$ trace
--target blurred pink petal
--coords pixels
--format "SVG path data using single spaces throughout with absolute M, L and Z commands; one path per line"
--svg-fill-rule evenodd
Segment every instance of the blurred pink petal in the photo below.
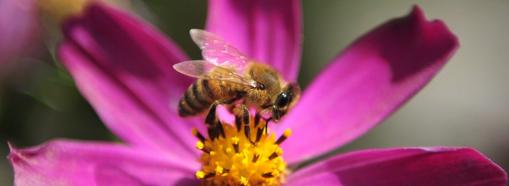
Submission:
M 207 30 L 224 37 L 227 42 L 230 43 L 248 56 L 266 63 L 270 64 L 282 73 L 285 78 L 290 81 L 295 81 L 297 77 L 300 63 L 301 52 L 302 26 L 300 1 L 296 0 L 248 0 L 244 1 L 232 0 L 209 0 L 209 5 L 207 21 Z
M 381 149 L 373 149 L 354 152 L 336 156 L 304 168 L 291 175 L 288 179 L 288 185 L 339 185 L 356 186 L 367 185 L 371 186 L 386 185 L 408 185 L 417 186 L 440 185 L 455 186 L 472 185 L 501 186 L 507 184 L 507 175 L 503 170 L 476 150 L 469 148 L 463 148 L 435 147 L 433 148 L 403 148 Z
M 286 155 L 285 159 L 290 162 L 294 162 L 313 157 L 342 145 L 360 136 L 391 114 L 426 84 L 441 68 L 459 45 L 457 39 L 441 21 L 426 21 L 422 11 L 416 6 L 408 16 L 392 20 L 375 29 L 355 42 L 333 61 L 314 81 L 305 91 L 301 100 L 296 107 L 281 123 L 281 128 L 293 128 L 294 134 L 283 146 Z
M 34 43 L 37 37 L 39 29 L 38 24 L 37 5 L 35 0 L 1 0 L 0 3 L 0 64 L 10 61 L 22 54 L 29 52 L 29 49 L 35 45 Z
M 154 28 L 121 11 L 103 5 L 92 5 L 87 8 L 82 16 L 69 20 L 64 28 L 65 39 L 59 50 L 60 58 L 75 80 L 79 89 L 96 110 L 107 126 L 116 134 L 128 143 L 153 149 L 168 150 L 193 162 L 199 152 L 194 149 L 195 138 L 191 135 L 191 128 L 196 124 L 198 128 L 204 125 L 197 122 L 185 121 L 178 117 L 176 109 L 178 100 L 192 80 L 170 69 L 173 64 L 187 59 L 182 51 Z
M 188 185 L 196 182 L 193 170 L 199 166 L 196 161 L 186 162 L 178 161 L 179 159 L 166 154 L 154 153 L 122 145 L 109 143 L 100 143 L 60 140 L 55 140 L 42 145 L 22 150 L 11 147 L 11 152 L 8 158 L 11 162 L 14 168 L 15 176 L 15 185 L 21 186 L 28 185 L 72 185 L 79 186 L 102 185 Z

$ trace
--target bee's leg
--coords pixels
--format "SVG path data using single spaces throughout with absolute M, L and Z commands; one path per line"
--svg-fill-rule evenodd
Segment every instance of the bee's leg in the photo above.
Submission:
M 211 139 L 215 139 L 219 137 L 219 135 L 225 137 L 225 132 L 220 120 L 218 119 L 216 111 L 217 109 L 218 102 L 215 102 L 210 106 L 209 111 L 206 117 L 205 122 L 207 124 L 208 130 L 208 134 Z
M 268 125 L 270 121 L 273 121 L 272 112 L 272 105 L 267 106 L 261 108 L 263 109 L 256 115 L 259 115 L 259 120 L 255 115 L 255 124 L 261 123 L 265 123 L 262 129 L 263 129 L 266 135 L 268 132 Z M 260 119 L 264 120 L 264 122 L 260 122 Z M 266 118 L 267 117 L 269 118 Z
M 217 120 L 216 111 L 218 103 L 217 101 L 213 103 L 212 103 L 210 107 L 209 106 L 209 110 L 205 120 L 205 124 L 209 125 L 207 126 L 212 126 L 215 122 L 213 121 Z
M 227 110 L 231 113 L 235 113 L 234 109 L 236 109 L 236 105 L 239 105 L 234 102 L 237 102 L 243 98 L 246 94 L 246 92 L 240 91 L 236 93 L 235 96 L 227 100 L 224 100 L 223 102 L 226 106 Z M 241 105 L 243 102 L 240 101 Z
M 206 117 L 205 122 L 208 126 L 212 126 L 219 122 L 219 120 L 216 113 L 217 107 L 219 105 L 228 106 L 226 107 L 234 106 L 230 104 L 232 103 L 238 98 L 230 98 L 232 99 L 218 100 L 215 101 L 210 105 L 208 113 Z
M 239 92 L 236 92 L 234 96 L 228 99 L 221 100 L 215 101 L 218 102 L 220 103 L 218 104 L 230 105 L 243 98 L 246 94 L 246 93 L 242 91 L 237 91 Z
M 268 123 L 274 119 L 271 117 L 268 118 L 264 120 Z
M 244 131 L 247 138 L 251 141 L 250 135 L 251 133 L 249 123 L 249 111 L 246 105 L 241 105 L 242 113 L 241 112 L 242 116 L 241 114 L 242 119 L 242 123 L 244 127 Z
M 266 135 L 268 132 L 268 125 L 271 120 L 274 120 L 272 119 L 274 118 L 270 117 L 266 119 L 265 118 L 265 123 L 266 123 L 264 128 L 265 130 Z
M 267 134 L 267 124 L 269 123 L 265 122 L 265 119 L 258 112 L 255 114 L 254 121 L 254 128 L 256 131 L 256 135 L 255 142 L 258 143 L 260 141 L 263 134 L 263 133 Z M 258 126 L 262 125 L 261 126 L 261 127 Z
M 245 136 L 249 139 L 250 142 L 252 142 L 251 136 L 251 132 L 249 124 L 250 124 L 250 114 L 248 109 L 246 105 L 242 104 L 237 107 L 235 107 L 233 111 L 235 116 L 235 124 L 238 131 L 240 131 L 243 127 Z
M 206 125 L 207 123 L 209 136 L 212 140 L 220 136 L 219 135 L 225 137 L 225 132 L 223 127 L 221 124 L 221 122 L 217 116 L 217 112 L 216 112 L 218 104 L 219 105 L 225 105 L 229 107 L 232 107 L 234 102 L 242 98 L 242 97 L 246 94 L 242 92 L 238 92 L 235 97 L 229 99 L 221 100 L 217 100 L 210 105 L 208 113 L 205 120 Z M 247 117 L 249 120 L 249 112 L 246 113 L 248 113 Z M 247 106 L 246 109 L 247 111 Z

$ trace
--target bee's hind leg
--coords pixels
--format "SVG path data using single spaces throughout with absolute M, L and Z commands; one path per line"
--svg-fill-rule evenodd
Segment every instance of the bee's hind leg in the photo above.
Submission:
M 205 123 L 207 124 L 209 136 L 212 140 L 220 136 L 219 135 L 225 137 L 225 132 L 220 120 L 219 119 L 217 115 L 217 106 L 219 105 L 223 105 L 227 106 L 230 111 L 234 110 L 235 104 L 232 104 L 235 102 L 241 99 L 245 94 L 242 92 L 238 92 L 236 96 L 232 98 L 224 100 L 217 100 L 211 104 L 207 115 L 205 119 Z M 246 106 L 244 105 L 243 105 L 245 108 L 247 115 L 246 114 L 247 120 L 247 125 L 249 125 L 249 113 Z
M 207 125 L 212 126 L 218 122 L 219 122 L 219 120 L 216 113 L 217 107 L 219 105 L 223 105 L 228 107 L 229 108 L 234 106 L 230 104 L 234 102 L 238 99 L 236 98 L 231 98 L 233 99 L 221 100 L 217 100 L 212 103 L 209 108 L 208 113 L 206 117 L 205 122 Z
M 207 115 L 205 121 L 206 124 L 208 129 L 207 130 L 208 134 L 211 139 L 215 139 L 219 137 L 219 135 L 225 137 L 225 132 L 220 120 L 219 119 L 217 116 L 217 111 L 216 113 L 217 107 L 218 104 L 219 106 L 219 102 L 215 101 L 210 107 Z
M 234 110 L 240 106 L 238 105 L 242 105 L 243 104 L 243 100 L 241 100 L 245 97 L 246 93 L 247 92 L 238 91 L 235 96 L 229 99 L 221 101 L 224 102 L 221 104 L 224 104 L 229 112 L 235 114 L 235 112 Z

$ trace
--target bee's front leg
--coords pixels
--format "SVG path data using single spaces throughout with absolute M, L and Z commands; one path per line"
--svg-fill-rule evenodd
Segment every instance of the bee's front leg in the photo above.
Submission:
M 243 127 L 245 135 L 252 143 L 250 125 L 250 114 L 248 108 L 245 104 L 241 104 L 236 107 L 234 107 L 233 112 L 235 116 L 235 124 L 238 131 L 240 131 Z

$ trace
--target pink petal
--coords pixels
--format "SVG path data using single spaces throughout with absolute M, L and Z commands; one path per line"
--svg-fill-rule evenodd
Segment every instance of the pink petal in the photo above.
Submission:
M 507 184 L 507 174 L 502 169 L 479 152 L 474 149 L 468 148 L 461 148 L 436 147 L 432 148 L 407 148 L 375 149 L 359 151 L 336 156 L 299 170 L 288 178 L 288 185 L 346 185 L 350 186 L 359 185 L 367 185 L 371 186 L 382 185 L 443 185 L 452 186 L 456 185 L 460 186 L 467 185 L 500 185 L 502 186 Z
M 195 139 L 191 134 L 191 127 L 204 125 L 189 119 L 186 124 L 177 114 L 177 102 L 192 80 L 172 70 L 171 65 L 187 59 L 181 50 L 154 28 L 135 18 L 121 11 L 101 5 L 92 5 L 85 12 L 83 16 L 69 20 L 64 28 L 65 40 L 59 48 L 59 56 L 75 80 L 79 89 L 92 105 L 105 123 L 112 131 L 128 143 L 155 149 L 170 150 L 174 153 L 188 159 L 194 159 L 198 152 L 194 148 Z
M 27 51 L 27 49 L 34 45 L 34 41 L 36 40 L 38 31 L 38 23 L 37 4 L 35 0 L 1 0 L 0 3 L 0 64 L 9 61 Z
M 296 80 L 300 63 L 301 51 L 302 23 L 300 1 L 296 0 L 248 0 L 244 1 L 232 0 L 209 0 L 209 7 L 207 21 L 207 30 L 215 33 L 225 38 L 226 41 L 230 43 L 248 56 L 272 65 L 283 74 L 286 79 L 292 81 Z
M 281 128 L 292 128 L 294 133 L 283 145 L 287 160 L 293 162 L 315 156 L 344 144 L 362 135 L 392 113 L 424 86 L 443 66 L 458 46 L 458 40 L 441 21 L 426 21 L 422 11 L 416 6 L 408 16 L 392 20 L 378 27 L 355 42 L 334 60 L 314 81 L 304 93 L 300 102 L 281 124 Z
M 8 157 L 14 167 L 15 177 L 15 185 L 74 185 L 78 186 L 99 185 L 168 185 L 195 184 L 194 171 L 200 167 L 195 161 L 184 162 L 167 154 L 156 153 L 139 149 L 130 148 L 124 145 L 105 143 L 100 143 L 60 140 L 56 140 L 39 146 L 25 149 L 18 149 L 11 147 L 11 152 Z

